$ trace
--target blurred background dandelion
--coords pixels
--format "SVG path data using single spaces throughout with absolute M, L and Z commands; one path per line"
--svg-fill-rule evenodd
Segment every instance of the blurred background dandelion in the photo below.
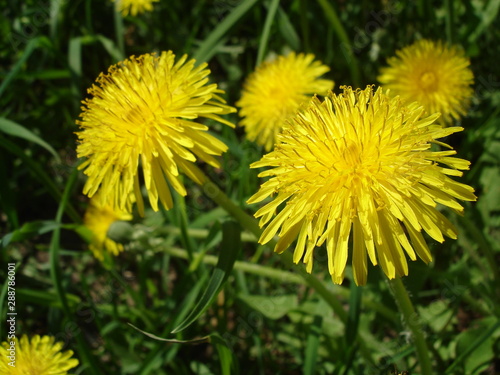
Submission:
M 16 374 L 40 360 L 38 354 L 47 353 L 56 372 L 78 374 L 500 374 L 500 64 L 499 1 L 347 1 L 211 0 L 181 1 L 151 0 L 40 0 L 1 2 L 0 79 L 0 312 L 1 372 Z M 305 171 L 317 161 L 332 160 L 328 151 L 316 146 L 333 135 L 326 131 L 318 140 L 298 128 L 286 132 L 288 158 L 273 159 L 280 129 L 318 115 L 319 108 L 304 112 L 314 93 L 322 104 L 330 89 L 337 95 L 351 85 L 350 98 L 371 85 L 380 85 L 408 104 L 416 99 L 423 108 L 422 121 L 413 123 L 422 139 L 412 150 L 442 157 L 420 160 L 435 182 L 443 174 L 463 185 L 443 185 L 432 211 L 427 189 L 404 185 L 429 215 L 420 215 L 423 231 L 408 230 L 400 211 L 409 209 L 405 202 L 393 206 L 382 199 L 374 200 L 379 216 L 391 211 L 380 233 L 392 237 L 393 247 L 377 243 L 389 258 L 384 269 L 389 277 L 408 274 L 392 281 L 370 262 L 354 259 L 354 247 L 360 250 L 360 228 L 342 224 L 342 218 L 332 212 L 332 239 L 342 234 L 342 246 L 328 246 L 320 229 L 290 221 L 280 228 L 289 205 L 277 189 L 296 194 L 287 168 Z M 373 142 L 399 135 L 398 125 L 416 121 L 412 111 L 404 109 L 396 117 L 352 115 L 351 130 L 328 144 L 344 144 L 354 159 L 359 154 L 360 129 L 370 123 L 387 130 L 374 135 Z M 433 257 L 431 262 L 406 262 L 397 243 L 409 237 Z M 92 191 L 109 195 L 90 199 L 84 194 L 86 158 L 94 154 Z M 12 325 L 19 347 L 17 371 L 5 362 Z M 327 222 L 321 200 L 316 201 L 314 210 L 296 211 L 310 223 Z M 316 237 L 306 246 L 312 269 L 306 269 L 293 254 L 298 241 Z M 268 225 L 266 243 L 257 242 L 262 232 L 253 216 L 259 209 Z M 316 118 L 327 123 L 330 114 L 343 108 L 340 102 Z M 346 202 L 344 216 L 359 222 L 364 214 L 351 211 Z M 393 165 L 405 166 L 412 154 L 402 153 Z M 316 180 L 309 179 L 302 190 L 313 195 Z M 343 177 L 353 171 L 336 163 Z M 6 322 L 12 311 L 16 313 L 15 326 Z M 442 232 L 458 239 L 440 242 Z M 102 96 L 103 86 L 111 82 L 115 85 Z M 157 70 L 175 72 L 158 78 Z M 172 60 L 161 63 L 162 52 Z M 435 135 L 422 136 L 424 127 Z

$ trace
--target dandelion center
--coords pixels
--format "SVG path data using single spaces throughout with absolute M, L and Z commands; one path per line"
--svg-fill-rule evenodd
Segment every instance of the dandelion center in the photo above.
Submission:
M 433 72 L 425 72 L 421 75 L 420 80 L 420 85 L 422 89 L 427 91 L 430 92 L 436 91 L 438 88 L 438 82 L 437 78 Z
M 143 214 L 144 208 L 139 183 L 138 168 L 142 167 L 144 180 L 152 208 L 157 212 L 159 200 L 167 210 L 174 206 L 169 186 L 182 195 L 186 195 L 186 190 L 179 177 L 180 171 L 196 182 L 201 183 L 203 177 L 192 163 L 200 159 L 217 168 L 220 163 L 213 157 L 226 151 L 227 145 L 207 133 L 208 127 L 195 121 L 203 117 L 232 126 L 232 124 L 218 116 L 236 111 L 231 107 L 227 106 L 219 95 L 222 91 L 214 84 L 207 84 L 209 71 L 204 63 L 195 68 L 195 60 L 188 61 L 185 55 L 176 62 L 173 52 L 167 51 L 158 56 L 147 54 L 137 57 L 132 57 L 110 68 L 108 74 L 101 74 L 89 92 L 94 97 L 85 100 L 81 120 L 77 122 L 83 130 L 78 135 L 80 143 L 77 149 L 78 156 L 88 158 L 80 167 L 88 177 L 83 192 L 91 197 L 99 190 L 100 205 L 129 212 L 134 201 L 138 203 L 139 212 Z
M 241 109 L 239 114 L 242 118 L 241 125 L 245 127 L 248 139 L 254 140 L 268 151 L 272 149 L 275 143 L 277 135 L 281 130 L 286 120 L 296 112 L 302 104 L 306 103 L 313 94 L 324 94 L 334 86 L 333 81 L 318 78 L 330 69 L 318 61 L 314 61 L 314 54 L 299 54 L 291 53 L 286 56 L 279 56 L 275 60 L 266 62 L 259 66 L 255 72 L 246 80 L 241 98 L 237 104 Z
M 428 114 L 441 113 L 444 123 L 450 125 L 453 119 L 457 120 L 465 114 L 473 93 L 471 86 L 473 82 L 473 74 L 469 66 L 469 59 L 465 57 L 463 50 L 458 46 L 447 46 L 440 41 L 436 42 L 428 40 L 421 40 L 396 52 L 396 56 L 387 59 L 389 66 L 381 69 L 381 73 L 378 79 L 385 89 L 390 89 L 390 95 L 399 96 L 407 103 L 417 102 L 422 105 Z
M 460 212 L 464 208 L 454 199 L 475 200 L 473 189 L 448 177 L 463 175 L 459 170 L 468 169 L 468 161 L 451 157 L 456 151 L 431 151 L 430 144 L 440 139 L 463 129 L 456 127 L 444 128 L 433 123 L 440 114 L 424 115 L 424 108 L 416 104 L 403 105 L 399 98 L 391 98 L 379 88 L 375 93 L 370 85 L 364 91 L 345 88 L 341 95 L 330 94 L 322 103 L 316 97 L 306 109 L 296 114 L 284 129 L 274 150 L 251 167 L 272 167 L 258 176 L 270 178 L 248 202 L 255 203 L 274 195 L 274 200 L 261 207 L 254 216 L 261 217 L 260 225 L 266 227 L 259 241 L 264 244 L 277 235 L 279 239 L 274 251 L 283 252 L 297 238 L 293 259 L 296 263 L 303 260 L 308 271 L 312 270 L 314 249 L 325 244 L 328 257 L 328 269 L 335 283 L 342 283 L 348 255 L 348 246 L 351 236 L 353 245 L 352 255 L 354 279 L 358 285 L 366 283 L 367 255 L 373 265 L 380 264 L 389 279 L 409 273 L 405 253 L 413 260 L 418 256 L 427 263 L 432 259 L 421 230 L 437 241 L 444 242 L 444 237 L 457 238 L 456 228 L 436 209 L 438 203 Z M 277 214 L 278 209 L 285 202 L 284 208 Z

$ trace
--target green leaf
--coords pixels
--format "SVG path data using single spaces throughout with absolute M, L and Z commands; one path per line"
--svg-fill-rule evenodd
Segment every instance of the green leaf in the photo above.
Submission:
M 113 59 L 117 62 L 124 60 L 124 55 L 120 49 L 112 40 L 105 37 L 101 35 L 98 35 L 97 38 L 104 48 Z
M 464 361 L 465 373 L 470 374 L 477 374 L 486 369 L 485 364 L 487 365 L 494 357 L 493 346 L 494 339 L 500 336 L 500 320 L 490 317 L 480 322 L 478 327 L 465 331 L 458 335 L 457 340 L 457 357 L 450 367 L 446 370 L 445 374 L 453 374 L 456 367 Z
M 215 48 L 228 31 L 256 4 L 259 0 L 249 0 L 241 2 L 237 7 L 235 7 L 231 12 L 208 36 L 201 44 L 198 50 L 194 55 L 194 59 L 199 63 L 207 61 L 215 54 L 217 48 Z
M 285 11 L 279 6 L 278 13 L 278 23 L 281 34 L 293 50 L 299 50 L 301 46 L 300 39 L 297 32 L 294 27 L 287 15 Z
M 221 366 L 221 375 L 235 375 L 239 374 L 238 362 L 234 355 L 232 350 L 228 346 L 225 340 L 217 333 L 213 333 L 210 337 L 210 342 L 214 344 L 218 352 Z
M 52 231 L 60 227 L 60 224 L 55 221 L 35 221 L 33 222 L 25 223 L 21 228 L 5 235 L 0 242 L 0 246 L 3 247 L 7 246 L 9 243 L 22 241 L 33 237 L 39 235 Z
M 10 71 L 5 78 L 0 86 L 0 97 L 10 83 L 18 73 L 24 64 L 28 59 L 35 49 L 42 43 L 49 44 L 51 43 L 49 39 L 45 37 L 35 37 L 28 42 L 22 56 L 20 58 L 14 65 Z
M 345 338 L 346 338 L 347 347 L 352 347 L 358 335 L 359 317 L 360 317 L 361 309 L 362 292 L 363 288 L 358 286 L 354 283 L 352 283 L 351 288 L 349 308 L 348 316 L 346 324 Z
M 60 161 L 59 155 L 57 153 L 50 145 L 41 138 L 26 128 L 19 124 L 15 122 L 2 117 L 0 117 L 0 131 L 13 136 L 21 138 L 37 144 L 41 146 L 51 153 L 55 157 L 57 161 Z
M 17 212 L 15 191 L 12 188 L 12 181 L 9 180 L 6 173 L 7 169 L 7 165 L 5 162 L 6 158 L 4 157 L 4 153 L 2 149 L 0 149 L 0 181 L 5 182 L 0 184 L 0 205 L 6 216 L 10 225 L 11 229 L 17 229 L 19 226 L 19 220 Z
M 127 324 L 136 330 L 149 337 L 156 340 L 169 343 L 188 344 L 199 344 L 209 342 L 210 336 L 207 336 L 199 338 L 188 340 L 166 339 L 147 332 L 140 329 L 130 323 Z
M 279 0 L 272 0 L 268 10 L 264 26 L 259 44 L 258 51 L 256 66 L 259 66 L 262 62 L 269 39 L 270 34 L 271 26 L 274 20 L 279 4 Z
M 210 305 L 222 288 L 233 268 L 236 259 L 241 249 L 241 230 L 239 226 L 236 222 L 229 221 L 222 224 L 223 236 L 221 250 L 217 265 L 209 281 L 206 289 L 197 304 L 185 320 L 172 330 L 172 334 L 182 331 L 190 325 L 203 314 Z
M 298 306 L 298 298 L 296 294 L 283 294 L 285 295 L 271 296 L 249 295 L 239 295 L 238 298 L 249 307 L 256 311 L 260 312 L 261 314 L 270 319 L 280 319 L 292 310 L 296 309 Z
M 316 311 L 314 316 L 313 321 L 309 326 L 309 332 L 307 338 L 305 352 L 305 357 L 303 371 L 304 375 L 314 375 L 316 372 L 316 367 L 318 356 L 318 351 L 320 342 L 321 334 L 322 336 L 323 316 L 324 312 L 327 307 L 325 302 L 321 300 L 317 305 Z
M 496 0 L 490 0 L 483 10 L 481 21 L 474 32 L 470 34 L 469 39 L 469 43 L 474 43 L 484 32 L 493 22 L 497 17 L 500 10 L 500 1 Z

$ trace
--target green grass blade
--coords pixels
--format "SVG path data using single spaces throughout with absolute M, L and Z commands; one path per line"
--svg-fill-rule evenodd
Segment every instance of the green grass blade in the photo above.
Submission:
M 35 221 L 33 222 L 25 223 L 22 227 L 14 231 L 3 236 L 3 237 L 0 241 L 0 247 L 6 247 L 9 243 L 22 241 L 33 237 L 39 235 L 52 231 L 60 227 L 60 223 L 53 221 Z
M 40 41 L 40 37 L 38 37 L 30 40 L 27 45 L 21 57 L 15 64 L 9 73 L 5 78 L 0 86 L 0 98 L 7 87 L 17 74 L 33 52 L 38 46 Z
M 25 152 L 14 143 L 4 137 L 0 136 L 0 146 L 1 146 L 18 157 L 28 166 L 30 170 L 46 188 L 51 196 L 58 202 L 60 201 L 61 193 L 51 177 L 47 174 L 42 166 L 32 158 L 28 156 Z M 81 222 L 80 215 L 70 203 L 65 208 L 66 212 L 75 223 Z
M 309 26 L 307 6 L 307 0 L 299 0 L 300 25 L 302 36 L 301 34 L 304 45 L 304 49 L 305 53 L 310 51 L 309 32 Z
M 309 327 L 309 332 L 307 338 L 305 352 L 305 357 L 303 371 L 304 375 L 314 375 L 316 372 L 316 368 L 318 356 L 318 350 L 320 342 L 321 335 L 323 322 L 323 317 L 318 311 L 314 316 L 313 321 Z M 317 307 L 324 306 L 324 302 L 320 302 Z
M 361 309 L 362 293 L 363 287 L 356 286 L 353 282 L 350 289 L 350 297 L 349 310 L 347 318 L 346 327 L 346 331 L 345 335 L 346 341 L 347 346 L 349 347 L 353 345 L 358 335 L 359 317 L 360 319 Z
M 233 355 L 233 351 L 229 348 L 227 344 L 221 336 L 217 333 L 213 333 L 215 334 L 210 335 L 210 342 L 215 345 L 219 356 L 219 360 L 221 365 L 221 369 L 220 373 L 223 375 L 237 375 L 240 373 L 237 358 Z
M 246 0 L 233 9 L 229 15 L 219 24 L 201 44 L 193 57 L 198 63 L 208 61 L 216 52 L 216 47 L 219 42 L 234 25 L 260 0 Z
M 209 336 L 188 340 L 166 339 L 147 332 L 140 329 L 130 323 L 127 324 L 139 332 L 140 332 L 146 336 L 151 338 L 155 340 L 169 343 L 186 344 L 198 344 L 205 343 L 209 341 Z
M 262 63 L 266 49 L 268 44 L 271 27 L 275 17 L 279 4 L 279 0 L 272 0 L 268 10 L 263 30 L 259 44 L 257 57 L 256 66 L 258 66 Z
M 452 364 L 448 367 L 444 373 L 444 375 L 455 373 L 454 371 L 456 367 L 470 355 L 486 340 L 500 327 L 500 320 L 498 320 L 480 336 L 463 352 L 458 356 Z
M 51 146 L 41 138 L 26 128 L 19 124 L 6 118 L 0 117 L 0 131 L 10 135 L 24 139 L 39 145 L 48 151 L 53 155 L 57 162 L 60 162 L 60 158 L 59 156 L 52 146 Z
M 19 220 L 17 212 L 16 203 L 16 198 L 14 190 L 11 185 L 8 178 L 6 171 L 7 171 L 7 165 L 5 162 L 4 152 L 0 148 L 0 181 L 4 181 L 0 185 L 0 205 L 6 216 L 11 229 L 17 229 L 19 226 Z
M 125 57 L 124 53 L 119 45 L 118 46 L 111 40 L 101 35 L 97 35 L 97 38 L 104 48 L 115 61 L 116 63 L 125 59 Z
M 60 226 L 53 231 L 53 233 L 49 248 L 49 255 L 50 271 L 51 277 L 64 313 L 67 319 L 72 321 L 74 318 L 69 306 L 68 299 L 62 284 L 62 279 L 61 270 L 59 266 L 60 234 Z M 82 334 L 75 335 L 81 357 L 89 367 L 88 369 L 91 374 L 96 375 L 102 374 L 94 359 L 87 342 Z M 65 207 L 68 203 L 74 186 L 77 180 L 78 172 L 76 166 L 69 177 L 59 205 L 55 220 L 57 223 L 61 224 L 62 217 L 65 210 Z
M 354 54 L 353 48 L 348 36 L 339 18 L 335 9 L 332 5 L 328 0 L 317 0 L 324 12 L 326 17 L 331 24 L 334 30 L 341 42 L 344 49 L 344 55 L 346 59 L 348 68 L 349 68 L 353 85 L 355 88 L 359 88 L 361 76 L 360 75 L 359 65 L 357 59 Z
M 116 2 L 115 5 L 114 15 L 115 37 L 117 41 L 118 48 L 117 49 L 118 53 L 123 57 L 125 53 L 125 47 L 124 38 L 125 32 L 123 24 L 123 18 L 121 13 L 118 9 L 119 5 L 119 2 Z M 120 62 L 121 59 L 116 60 Z
M 50 6 L 50 35 L 52 40 L 57 40 L 58 35 L 57 25 L 58 27 L 58 20 L 61 13 L 61 8 L 66 4 L 62 1 L 58 0 L 52 0 Z
M 292 49 L 299 50 L 301 46 L 301 42 L 297 32 L 294 27 L 286 13 L 280 6 L 278 9 L 278 21 L 279 27 L 281 34 L 285 39 Z
M 241 229 L 237 223 L 230 221 L 222 224 L 223 235 L 221 251 L 217 265 L 209 281 L 206 289 L 197 304 L 185 320 L 172 330 L 172 334 L 182 331 L 194 322 L 202 314 L 206 311 L 223 286 L 232 271 L 235 261 L 241 249 Z

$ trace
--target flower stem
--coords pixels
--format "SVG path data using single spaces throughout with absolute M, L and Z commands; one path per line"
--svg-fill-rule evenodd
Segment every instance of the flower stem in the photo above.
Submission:
M 206 195 L 224 209 L 238 221 L 242 227 L 252 233 L 258 238 L 260 238 L 262 231 L 259 227 L 256 219 L 246 213 L 238 206 L 204 174 L 200 184 Z M 344 324 L 347 322 L 347 314 L 337 296 L 328 289 L 322 281 L 313 275 L 307 273 L 304 266 L 298 265 L 295 268 L 306 283 L 310 287 L 329 305 Z M 361 352 L 366 361 L 372 365 L 375 363 L 363 340 L 359 336 Z M 287 267 L 292 267 L 293 263 L 292 256 L 289 252 L 286 252 L 281 255 Z M 275 243 L 274 239 L 268 244 L 272 247 Z M 198 171 L 198 175 L 201 176 L 202 171 Z
M 415 310 L 405 287 L 400 278 L 389 280 L 389 287 L 397 303 L 399 309 L 403 316 L 404 322 L 411 332 L 416 350 L 418 362 L 419 362 L 422 374 L 432 374 L 432 368 L 428 348 L 421 327 L 421 323 L 419 315 Z
M 202 185 L 201 185 L 206 195 L 231 215 L 239 222 L 242 227 L 246 229 L 253 234 L 254 234 L 257 239 L 260 238 L 262 231 L 259 227 L 256 220 L 246 213 L 231 200 L 225 193 L 220 190 L 216 184 L 212 182 L 209 178 L 205 176 L 205 180 Z

